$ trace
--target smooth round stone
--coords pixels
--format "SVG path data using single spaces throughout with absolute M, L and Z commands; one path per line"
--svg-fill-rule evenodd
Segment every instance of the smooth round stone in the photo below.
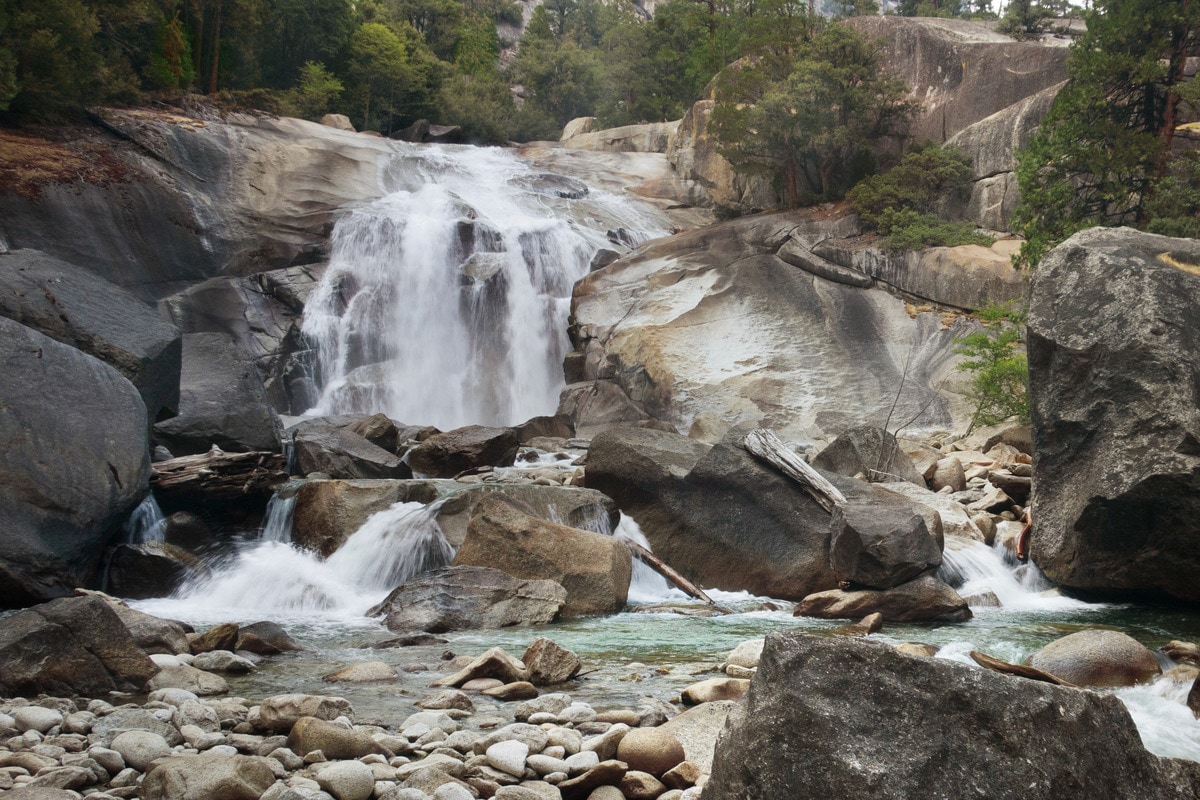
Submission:
M 32 730 L 44 734 L 54 727 L 62 724 L 64 718 L 61 712 L 55 709 L 46 708 L 39 706 L 23 706 L 13 710 L 12 716 L 17 730 L 24 732 Z
M 369 800 L 375 788 L 374 774 L 369 766 L 355 760 L 330 762 L 316 773 L 316 780 L 322 789 L 330 793 L 337 800 Z
M 529 716 L 528 720 L 529 724 L 541 725 L 548 723 L 556 723 L 559 719 L 556 714 L 548 712 L 538 712 Z
M 678 739 L 670 733 L 657 728 L 633 728 L 621 740 L 617 749 L 617 759 L 628 764 L 631 771 L 647 773 L 658 778 L 685 760 L 684 748 Z
M 558 713 L 558 717 L 562 722 L 567 723 L 577 724 L 594 721 L 597 716 L 596 712 L 591 706 L 583 704 L 574 704 L 562 710 Z
M 568 768 L 568 773 L 572 775 L 581 774 L 597 766 L 600 762 L 597 752 L 591 751 L 583 751 L 568 757 L 565 761 Z
M 455 783 L 446 783 L 438 787 L 434 793 L 433 800 L 476 800 L 471 791 L 459 784 Z
M 524 775 L 526 759 L 529 754 L 529 747 L 523 741 L 511 740 L 497 743 L 487 748 L 485 755 L 490 765 L 496 769 L 519 778 Z
M 550 757 L 543 754 L 528 756 L 527 761 L 528 766 L 540 775 L 545 775 L 557 772 L 561 772 L 566 773 L 569 769 L 565 759 Z
M 205 754 L 217 756 L 235 756 L 240 754 L 237 748 L 231 745 L 225 744 L 213 746 Z
M 93 746 L 87 750 L 88 756 L 93 759 L 112 775 L 116 775 L 127 767 L 122 756 L 118 752 L 111 749 L 99 746 Z
M 112 740 L 111 748 L 120 754 L 128 766 L 144 772 L 151 762 L 171 753 L 172 749 L 161 735 L 147 731 L 129 730 L 118 735 Z
M 503 681 L 493 678 L 476 678 L 464 683 L 461 688 L 464 691 L 470 691 L 481 692 L 488 689 L 497 688 L 504 685 Z

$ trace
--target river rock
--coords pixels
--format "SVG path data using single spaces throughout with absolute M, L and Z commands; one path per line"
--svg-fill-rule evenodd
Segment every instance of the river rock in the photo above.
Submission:
M 1200 334 L 1195 325 L 1200 277 L 1200 245 L 1193 240 L 1173 239 L 1125 229 L 1094 228 L 1078 233 L 1054 249 L 1040 264 L 1033 279 L 1029 320 L 1029 356 L 1036 489 L 1032 501 L 1031 557 L 1052 581 L 1067 587 L 1115 592 L 1158 591 L 1189 602 L 1200 601 L 1200 548 L 1196 548 L 1200 515 L 1200 419 L 1195 413 L 1195 387 L 1200 378 Z
M 220 676 L 183 663 L 162 662 L 161 659 L 171 657 L 155 655 L 153 659 L 159 659 L 160 670 L 151 680 L 149 687 L 152 690 L 171 688 L 183 689 L 194 693 L 199 696 L 223 695 L 229 691 L 228 683 Z
M 43 734 L 47 733 L 50 729 L 63 723 L 63 713 L 56 709 L 46 708 L 39 706 L 26 706 L 14 709 L 11 715 L 17 730 L 22 732 L 33 730 Z
M 341 697 L 301 694 L 282 694 L 265 698 L 260 705 L 259 723 L 265 730 L 285 733 L 289 732 L 297 720 L 303 717 L 313 717 L 324 720 L 333 720 L 340 716 L 351 716 L 353 712 L 350 702 Z
M 633 728 L 622 738 L 617 750 L 617 759 L 628 764 L 630 769 L 650 774 L 659 778 L 685 760 L 685 753 L 682 745 L 675 736 L 660 728 Z
M 182 742 L 182 736 L 172 723 L 161 719 L 148 709 L 142 708 L 119 708 L 97 719 L 93 724 L 92 733 L 101 739 L 99 740 L 108 746 L 115 737 L 126 731 L 146 731 L 160 735 L 171 747 Z
M 261 377 L 230 336 L 223 333 L 194 333 L 184 335 L 180 403 L 179 415 L 154 425 L 154 435 L 176 456 L 207 452 L 214 444 L 224 451 L 279 451 L 281 427 L 277 414 L 267 400 Z
M 371 737 L 364 732 L 345 728 L 336 723 L 313 717 L 302 717 L 294 723 L 288 736 L 287 747 L 300 756 L 319 750 L 329 759 L 357 759 L 372 753 L 381 754 L 385 752 Z
M 140 787 L 140 795 L 143 800 L 258 800 L 275 781 L 275 776 L 267 758 L 257 756 L 200 754 L 178 756 L 161 761 L 146 776 Z
M 843 432 L 812 460 L 812 466 L 831 472 L 852 477 L 859 474 L 871 478 L 876 477 L 874 473 L 880 473 L 924 487 L 926 483 L 914 466 L 911 460 L 893 435 L 887 431 L 873 426 L 858 426 Z
M 235 647 L 239 632 L 239 626 L 235 623 L 230 622 L 216 625 L 203 632 L 190 638 L 192 653 L 199 654 L 217 650 L 231 650 Z
M 559 783 L 558 788 L 565 800 L 583 800 L 588 797 L 593 790 L 604 785 L 618 785 L 628 770 L 624 763 L 614 760 L 604 760 L 581 775 L 573 777 Z
M 133 383 L 145 403 L 149 424 L 174 414 L 178 408 L 181 355 L 180 332 L 160 317 L 153 307 L 116 285 L 86 270 L 36 250 L 11 250 L 0 259 L 0 314 L 109 364 Z
M 712 678 L 695 683 L 681 691 L 681 699 L 685 705 L 693 705 L 706 704 L 721 701 L 740 699 L 749 688 L 750 680 L 727 677 L 725 678 Z
M 1101 687 L 1128 686 L 1148 681 L 1162 673 L 1158 661 L 1150 650 L 1126 634 L 1109 630 L 1085 630 L 1057 639 L 1033 654 L 1029 660 L 1029 665 L 1077 686 L 1097 686 Z
M 921 507 L 931 509 L 936 513 L 943 532 L 943 550 L 945 538 L 953 536 L 981 541 L 985 541 L 985 536 L 979 525 L 969 514 L 964 506 L 945 494 L 940 494 L 907 482 L 887 482 L 872 485 L 877 489 L 901 496 Z
M 373 792 L 375 783 L 371 767 L 359 761 L 336 761 L 319 767 L 316 773 L 316 780 L 320 787 L 331 794 L 337 800 L 368 800 Z
M 200 560 L 182 548 L 164 541 L 152 541 L 133 544 L 123 544 L 116 547 L 109 562 L 107 590 L 118 597 L 137 599 L 169 596 L 181 585 L 203 568 Z
M 144 692 L 158 668 L 133 640 L 117 615 L 104 600 L 94 595 L 59 599 L 23 610 L 0 620 L 0 696 L 31 696 L 39 694 L 101 696 L 111 691 Z
M 0 462 L 0 607 L 18 607 L 69 594 L 75 587 L 92 585 L 105 543 L 147 492 L 150 467 L 145 408 L 135 387 L 110 365 L 0 316 L 0 371 L 5 377 L 0 394 L 0 438 L 6 443 Z
M 470 681 L 482 678 L 495 678 L 507 684 L 525 681 L 527 672 L 523 663 L 515 659 L 501 648 L 496 647 L 490 649 L 470 662 L 461 669 L 450 675 L 436 680 L 431 685 L 435 687 L 448 686 L 462 686 Z
M 1143 747 L 1128 712 L 1116 697 L 1014 678 L 948 661 L 904 656 L 883 642 L 777 633 L 768 635 L 764 655 L 743 708 L 734 714 L 718 746 L 710 778 L 703 792 L 706 800 L 748 800 L 783 797 L 810 798 L 886 796 L 897 798 L 928 797 L 933 786 L 966 787 L 984 797 L 1060 798 L 1068 785 L 1072 796 L 1129 796 L 1167 798 L 1194 791 L 1200 776 L 1200 764 L 1151 756 Z M 870 686 L 868 702 L 862 687 Z
M 126 764 L 140 771 L 146 771 L 152 762 L 171 753 L 172 749 L 163 737 L 153 732 L 138 730 L 132 730 L 121 733 L 112 739 L 111 748 L 120 754 Z
M 965 600 L 948 585 L 928 573 L 887 590 L 828 590 L 808 595 L 794 607 L 794 615 L 816 617 L 826 619 L 860 619 L 869 614 L 880 613 L 886 622 L 907 622 L 930 621 L 959 622 L 970 619 L 972 615 Z
M 853 502 L 835 507 L 831 522 L 830 565 L 839 580 L 878 589 L 890 589 L 940 565 L 942 561 L 941 548 L 931 535 L 922 517 L 906 506 L 897 503 L 887 494 L 874 492 L 862 494 Z
M 261 621 L 240 626 L 235 650 L 244 650 L 260 655 L 271 655 L 287 651 L 299 651 L 304 649 L 280 626 L 276 623 L 271 621 Z
M 966 490 L 966 478 L 962 463 L 959 459 L 952 457 L 946 457 L 937 462 L 933 474 L 929 480 L 929 488 L 936 492 L 948 487 L 954 492 Z
M 549 580 L 522 580 L 497 569 L 485 567 L 454 566 L 423 573 L 397 588 L 378 605 L 368 611 L 368 616 L 382 617 L 384 624 L 394 631 L 420 630 L 435 633 L 454 630 L 498 628 L 514 625 L 545 624 L 556 618 L 566 603 L 568 595 L 561 585 Z
M 451 478 L 461 473 L 483 466 L 511 466 L 520 444 L 513 430 L 508 428 L 496 428 L 476 425 L 462 428 L 428 437 L 409 452 L 409 463 L 415 473 L 437 478 Z
M 366 683 L 386 681 L 393 682 L 397 680 L 397 672 L 395 667 L 381 661 L 373 661 L 355 664 L 322 676 L 322 680 L 328 682 Z
M 563 526 L 537 519 L 509 501 L 494 495 L 481 499 L 475 508 L 466 538 L 451 563 L 455 566 L 493 567 L 520 579 L 553 581 L 566 589 L 567 597 L 561 613 L 565 616 L 615 613 L 625 606 L 632 570 L 632 556 L 628 546 L 613 537 Z
M 582 667 L 582 663 L 576 654 L 560 646 L 546 637 L 538 637 L 528 646 L 520 660 L 526 665 L 528 680 L 535 685 L 542 686 L 563 683 L 576 675 Z
M 300 475 L 319 472 L 335 479 L 367 479 L 412 478 L 412 470 L 395 452 L 384 449 L 350 428 L 354 425 L 338 426 L 319 419 L 301 423 L 292 432 L 295 472 Z
M 214 650 L 197 654 L 191 664 L 198 669 L 209 671 L 243 674 L 251 672 L 257 668 L 254 662 L 249 659 L 227 650 Z

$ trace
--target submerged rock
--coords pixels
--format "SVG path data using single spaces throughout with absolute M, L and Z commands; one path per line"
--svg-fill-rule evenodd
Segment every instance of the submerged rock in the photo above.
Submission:
M 925 798 L 940 789 L 957 797 L 965 787 L 983 797 L 1059 798 L 1093 796 L 1171 798 L 1194 793 L 1200 785 L 1200 763 L 1154 757 L 1143 748 L 1128 713 L 1116 697 L 1005 676 L 947 661 L 903 656 L 886 644 L 859 639 L 813 637 L 800 634 L 771 634 L 744 706 L 734 714 L 718 746 L 710 780 L 703 791 L 706 800 L 854 797 Z
M 404 632 L 416 630 L 438 633 L 445 631 L 542 624 L 554 621 L 567 601 L 567 592 L 561 585 L 549 580 L 522 580 L 497 569 L 467 566 L 454 566 L 424 573 L 397 588 L 378 605 L 367 612 L 368 616 L 382 617 L 385 625 L 391 630 Z
M 1200 329 L 1195 324 L 1200 293 L 1200 243 L 1123 229 L 1095 228 L 1078 233 L 1051 251 L 1034 274 L 1029 321 L 1029 355 L 1036 486 L 1032 502 L 1031 557 L 1050 579 L 1065 587 L 1116 592 L 1157 591 L 1187 601 L 1200 602 L 1200 420 L 1196 412 L 1196 387 L 1200 379 Z

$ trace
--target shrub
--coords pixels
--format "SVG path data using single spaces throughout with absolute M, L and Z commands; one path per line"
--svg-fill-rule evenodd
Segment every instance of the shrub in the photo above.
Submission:
M 985 329 L 956 339 L 956 352 L 966 357 L 956 369 L 971 375 L 971 394 L 977 403 L 970 426 L 994 424 L 1013 416 L 1028 422 L 1030 414 L 1028 394 L 1028 362 L 1022 344 L 1025 315 L 1024 309 L 1007 303 L 1002 305 L 990 305 L 977 311 L 977 316 Z

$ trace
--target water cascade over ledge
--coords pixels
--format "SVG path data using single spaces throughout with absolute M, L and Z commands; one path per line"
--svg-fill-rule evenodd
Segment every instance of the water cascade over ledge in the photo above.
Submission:
M 306 307 L 302 331 L 316 346 L 321 394 L 311 414 L 384 413 L 397 420 L 449 429 L 469 424 L 507 425 L 554 411 L 563 384 L 562 359 L 569 347 L 566 332 L 571 290 L 601 248 L 632 244 L 669 233 L 667 220 L 636 202 L 592 190 L 576 180 L 538 171 L 511 154 L 494 148 L 422 148 L 420 159 L 406 158 L 398 190 L 341 218 L 333 229 L 331 264 Z

